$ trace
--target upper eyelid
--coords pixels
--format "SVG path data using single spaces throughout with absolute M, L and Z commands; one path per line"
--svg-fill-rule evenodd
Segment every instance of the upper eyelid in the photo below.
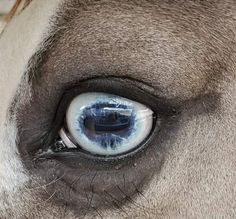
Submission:
M 172 108 L 175 111 L 178 107 L 178 105 L 174 103 L 174 101 L 164 98 L 157 96 L 156 90 L 153 86 L 149 84 L 133 78 L 127 77 L 112 76 L 102 77 L 98 76 L 100 77 L 90 78 L 89 78 L 77 83 L 70 86 L 69 86 L 64 90 L 63 95 L 66 96 L 70 93 L 71 90 L 76 89 L 75 93 L 78 92 L 76 95 L 83 92 L 94 92 L 92 91 L 99 92 L 107 92 L 112 94 L 121 96 L 141 103 L 146 100 L 140 100 L 134 99 L 137 97 L 132 97 L 131 91 L 135 90 L 141 94 L 139 95 L 155 100 L 154 103 L 159 103 L 160 107 L 161 110 L 162 106 L 169 109 L 164 109 L 170 112 Z M 120 86 L 119 90 L 114 87 L 110 86 L 109 83 L 116 84 Z M 148 100 L 146 105 L 144 102 L 145 105 L 149 106 L 149 105 Z M 124 92 L 126 88 L 128 92 Z M 94 86 L 96 87 L 98 88 L 94 88 Z
M 162 114 L 169 116 L 176 113 L 176 108 L 162 100 L 150 93 L 150 90 L 154 91 L 154 87 L 149 87 L 146 83 L 145 85 L 141 82 L 134 79 L 128 78 L 111 76 L 106 78 L 102 77 L 94 78 L 80 82 L 78 85 L 74 85 L 70 88 L 65 91 L 58 105 L 58 110 L 56 114 L 59 114 L 61 110 L 59 106 L 64 106 L 64 113 L 61 114 L 65 116 L 66 109 L 73 98 L 81 93 L 86 92 L 106 92 L 111 93 L 116 95 L 120 95 L 125 98 L 131 99 L 131 100 L 139 102 L 145 105 L 154 111 L 155 115 L 156 113 L 160 115 Z M 107 81 L 116 83 L 121 84 L 123 89 L 118 89 L 118 91 L 114 93 L 114 87 L 106 88 Z M 132 89 L 131 84 L 136 91 L 140 99 L 136 99 L 125 95 L 122 91 L 126 90 L 129 94 Z M 58 116 L 59 115 L 55 115 L 54 121 L 58 121 Z M 158 113 L 155 108 L 154 105 L 158 105 Z M 93 88 L 95 84 L 99 85 L 98 88 Z M 145 99 L 145 102 L 142 100 Z
M 124 97 L 134 101 L 136 101 L 145 105 L 151 109 L 157 114 L 162 114 L 168 116 L 172 114 L 176 114 L 178 110 L 178 107 L 173 105 L 164 99 L 156 96 L 152 93 L 150 91 L 154 92 L 154 88 L 149 86 L 148 84 L 143 84 L 142 82 L 135 79 L 120 77 L 111 76 L 113 77 L 106 77 L 108 78 L 100 77 L 94 78 L 83 81 L 71 87 L 66 89 L 63 93 L 61 98 L 58 104 L 56 112 L 55 111 L 54 121 L 58 121 L 58 115 L 62 114 L 65 116 L 66 109 L 73 98 L 81 93 L 86 92 L 105 92 Z M 120 86 L 117 88 L 114 86 L 116 85 Z M 131 94 L 136 92 L 136 95 Z M 61 108 L 63 105 L 64 109 Z
M 118 95 L 141 103 L 152 109 L 157 114 L 159 114 L 165 117 L 169 117 L 178 113 L 178 108 L 163 98 L 160 98 L 151 93 L 152 88 L 151 88 L 139 81 L 137 83 L 136 79 L 112 76 L 100 77 L 93 78 L 69 85 L 69 86 L 58 88 L 52 91 L 48 97 L 42 96 L 38 99 L 36 104 L 32 107 L 27 108 L 27 114 L 44 116 L 43 125 L 41 121 L 37 121 L 34 125 L 35 128 L 40 128 L 40 132 L 35 133 L 33 138 L 29 138 L 30 140 L 20 138 L 18 147 L 21 153 L 29 154 L 32 157 L 42 145 L 46 148 L 52 143 L 54 137 L 58 135 L 58 132 L 64 122 L 65 113 L 69 103 L 79 93 L 91 91 L 101 91 Z M 33 121 L 30 115 L 29 119 L 24 119 L 27 117 L 21 117 L 19 121 L 24 126 L 31 126 L 30 122 Z M 25 109 L 23 113 L 23 108 L 18 109 L 20 114 L 25 114 Z M 32 135 L 30 131 L 26 131 L 23 135 Z M 54 95 L 54 93 L 60 91 L 60 95 Z M 50 109 L 48 113 L 43 108 Z M 46 104 L 46 107 L 37 107 L 38 105 L 43 106 Z M 30 149 L 25 145 L 31 145 Z M 51 104 L 53 100 L 53 107 Z M 36 94 L 40 92 L 38 90 Z M 36 142 L 42 142 L 39 144 Z

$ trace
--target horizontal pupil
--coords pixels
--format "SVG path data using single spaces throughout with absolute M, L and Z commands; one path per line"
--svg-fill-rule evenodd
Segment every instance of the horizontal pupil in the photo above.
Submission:
M 94 116 L 88 116 L 84 121 L 84 125 L 86 129 L 95 131 L 96 132 L 118 132 L 122 130 L 127 129 L 130 125 L 130 116 L 121 115 L 121 114 L 114 112 L 105 112 L 98 111 L 96 115 Z
M 125 109 L 125 106 L 121 107 L 123 106 L 115 107 L 112 103 L 112 105 L 97 104 L 85 110 L 84 127 L 88 130 L 98 132 L 118 132 L 128 128 L 131 125 L 132 111 L 131 109 Z
M 82 113 L 82 118 L 79 123 L 84 127 L 84 132 L 89 139 L 100 144 L 103 148 L 109 147 L 114 148 L 131 134 L 133 130 L 134 122 L 134 115 L 133 110 L 126 105 L 118 104 L 120 105 L 105 103 L 98 103 L 84 109 Z

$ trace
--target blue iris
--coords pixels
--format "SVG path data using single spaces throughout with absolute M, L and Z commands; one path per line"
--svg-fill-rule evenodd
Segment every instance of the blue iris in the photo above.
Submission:
M 132 134 L 135 130 L 135 115 L 133 107 L 128 105 L 118 104 L 106 102 L 98 102 L 86 107 L 85 107 L 81 113 L 77 124 L 80 126 L 77 130 L 82 132 L 86 135 L 88 139 L 99 145 L 104 149 L 109 148 L 115 149 Z
M 153 111 L 146 106 L 138 102 L 119 96 L 107 93 L 91 92 L 83 93 L 74 98 L 67 109 L 66 118 L 68 131 L 73 141 L 81 148 L 91 153 L 101 155 L 109 156 L 121 154 L 130 151 L 141 144 L 148 136 L 152 130 L 153 122 Z

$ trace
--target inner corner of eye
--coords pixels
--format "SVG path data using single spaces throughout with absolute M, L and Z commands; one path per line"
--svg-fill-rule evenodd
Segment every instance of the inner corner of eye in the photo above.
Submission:
M 111 156 L 127 153 L 132 150 L 140 146 L 148 137 L 151 133 L 154 121 L 154 114 L 151 109 L 141 103 L 119 96 L 107 93 L 97 92 L 88 92 L 80 94 L 73 99 L 69 105 L 67 110 L 65 119 L 66 123 L 62 133 L 60 134 L 61 140 L 67 148 L 74 148 L 81 149 L 86 152 L 98 155 Z

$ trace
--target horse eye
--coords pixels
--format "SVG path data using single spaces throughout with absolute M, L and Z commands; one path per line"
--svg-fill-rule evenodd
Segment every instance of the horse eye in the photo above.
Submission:
M 78 95 L 70 103 L 66 113 L 65 126 L 60 132 L 61 141 L 62 141 L 66 148 L 80 148 L 84 151 L 93 154 L 103 156 L 113 156 L 127 153 L 140 146 L 148 137 L 151 133 L 154 121 L 154 114 L 152 110 L 146 106 L 142 104 L 126 98 L 111 94 L 95 92 L 90 92 Z

